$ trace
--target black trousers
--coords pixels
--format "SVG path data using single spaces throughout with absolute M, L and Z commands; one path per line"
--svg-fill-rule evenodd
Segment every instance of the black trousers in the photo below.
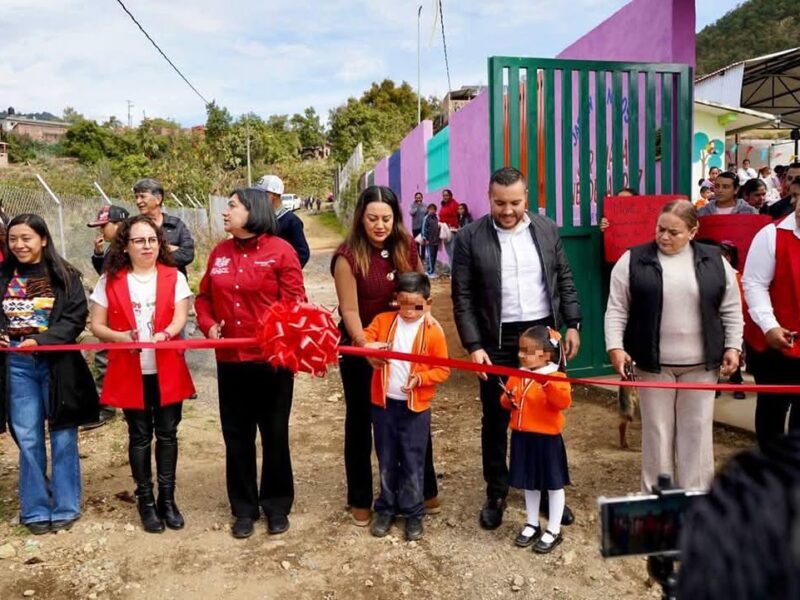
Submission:
M 486 484 L 486 498 L 499 499 L 507 497 L 509 487 L 508 480 L 509 473 L 507 460 L 508 448 L 508 428 L 510 413 L 501 406 L 500 401 L 502 390 L 499 384 L 507 378 L 490 375 L 486 381 L 480 380 L 480 397 L 482 405 L 481 437 L 483 474 Z M 493 364 L 518 368 L 519 335 L 533 325 L 553 325 L 551 318 L 527 322 L 503 323 L 500 346 L 490 346 L 485 348 Z
M 762 449 L 773 440 L 785 434 L 785 425 L 787 413 L 789 413 L 789 431 L 800 431 L 800 395 L 758 393 L 755 417 L 756 433 L 759 445 Z M 757 384 L 800 385 L 800 359 L 790 358 L 779 352 L 771 350 L 761 353 L 748 349 L 748 366 Z
M 159 488 L 174 488 L 178 453 L 177 429 L 182 417 L 182 402 L 161 406 L 157 375 L 143 375 L 145 409 L 124 409 L 129 435 L 129 460 L 133 477 L 139 492 L 146 492 L 152 488 L 151 445 L 154 433 L 156 440 L 156 450 L 157 480 Z
M 292 404 L 294 380 L 292 373 L 284 369 L 275 369 L 267 363 L 255 362 L 230 363 L 218 362 L 217 369 L 221 426 L 226 449 L 226 485 L 232 513 L 235 517 L 259 518 L 261 506 L 267 517 L 289 514 L 294 500 L 294 487 L 289 442 L 289 420 Z M 257 481 L 256 436 L 257 428 L 261 435 L 262 459 L 260 486 Z
M 340 372 L 343 384 L 346 411 L 345 422 L 345 466 L 347 486 L 347 505 L 354 508 L 371 508 L 373 499 L 373 485 L 371 455 L 372 451 L 372 426 L 371 381 L 373 369 L 363 357 L 343 356 L 340 359 Z M 425 461 L 423 495 L 426 500 L 438 496 L 438 486 L 433 462 L 432 441 L 429 431 Z

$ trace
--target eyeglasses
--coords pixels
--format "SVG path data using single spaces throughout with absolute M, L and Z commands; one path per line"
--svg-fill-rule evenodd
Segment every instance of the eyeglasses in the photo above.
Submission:
M 135 238 L 130 238 L 129 242 L 133 244 L 138 247 L 151 246 L 157 246 L 159 243 L 159 239 L 156 237 L 139 237 Z

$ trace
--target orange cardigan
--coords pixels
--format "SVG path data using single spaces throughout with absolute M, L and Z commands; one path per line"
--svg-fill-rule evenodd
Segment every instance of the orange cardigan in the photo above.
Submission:
M 518 377 L 510 377 L 506 385 L 506 392 L 501 395 L 501 405 L 506 409 L 511 411 L 510 425 L 513 430 L 525 432 L 531 432 L 554 435 L 562 433 L 565 419 L 562 411 L 569 407 L 571 403 L 571 387 L 568 382 L 548 381 L 541 384 L 532 379 L 525 379 Z M 556 371 L 552 375 L 562 377 L 567 376 L 563 373 Z
M 424 412 L 430 408 L 430 402 L 435 392 L 435 386 L 447 380 L 451 369 L 446 367 L 426 365 L 420 362 L 413 362 L 410 367 L 410 376 L 419 375 L 422 384 L 409 392 L 407 401 L 409 409 L 414 412 Z M 411 352 L 415 354 L 443 358 L 448 358 L 446 339 L 441 326 L 431 315 L 426 315 L 416 335 Z M 385 342 L 391 344 L 394 338 L 397 320 L 400 318 L 398 312 L 384 312 L 377 315 L 364 332 L 367 342 Z M 386 404 L 386 390 L 388 386 L 390 367 L 388 361 L 381 369 L 374 369 L 371 386 L 371 400 L 373 404 L 385 408 Z

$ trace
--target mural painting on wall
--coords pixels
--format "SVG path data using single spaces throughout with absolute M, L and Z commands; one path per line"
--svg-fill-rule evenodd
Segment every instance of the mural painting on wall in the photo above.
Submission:
M 641 167 L 634 181 L 630 181 L 628 140 L 624 137 L 622 158 L 623 166 L 623 187 L 633 187 L 639 189 L 644 171 Z M 589 189 L 590 200 L 593 205 L 597 203 L 597 180 L 596 173 L 600 171 L 595 168 L 595 148 L 591 148 L 589 152 L 590 169 Z M 606 143 L 606 171 L 607 176 L 606 187 L 608 194 L 613 193 L 612 166 L 612 150 L 611 145 Z M 575 174 L 574 193 L 573 202 L 575 206 L 580 206 L 580 167 L 578 167 Z M 629 125 L 629 115 L 628 111 L 629 101 L 627 96 L 623 96 L 620 105 L 624 127 Z M 572 128 L 572 145 L 574 149 L 578 148 L 580 137 L 580 126 L 576 119 Z M 606 94 L 606 105 L 613 108 L 613 92 L 609 89 Z M 589 95 L 588 102 L 590 116 L 594 111 L 594 95 Z M 607 110 L 607 119 L 612 120 L 612 110 Z M 592 221 L 595 222 L 595 206 L 592 206 Z
M 722 157 L 725 153 L 724 142 L 719 139 L 710 139 L 706 133 L 698 131 L 694 134 L 692 154 L 692 163 L 701 162 L 701 173 L 705 176 L 710 168 L 715 167 L 722 169 L 724 168 Z

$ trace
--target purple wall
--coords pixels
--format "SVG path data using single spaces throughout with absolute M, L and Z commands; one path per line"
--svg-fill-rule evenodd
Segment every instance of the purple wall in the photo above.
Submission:
M 374 169 L 374 185 L 389 186 L 389 157 L 387 156 L 380 160 L 376 165 Z
M 556 58 L 570 59 L 676 63 L 695 65 L 695 0 L 634 0 L 561 52 Z
M 413 201 L 414 194 L 418 191 L 426 193 L 427 171 L 426 149 L 428 140 L 433 136 L 433 123 L 429 120 L 424 120 L 401 142 L 400 150 L 402 155 L 401 170 L 401 187 L 402 191 L 401 206 L 405 223 L 409 225 L 410 221 L 408 214 L 409 207 Z
M 487 192 L 490 173 L 489 146 L 489 91 L 485 91 L 458 112 L 451 116 L 449 125 L 450 133 L 449 149 L 450 159 L 450 186 L 456 199 L 468 206 L 472 215 L 476 218 L 488 212 Z

